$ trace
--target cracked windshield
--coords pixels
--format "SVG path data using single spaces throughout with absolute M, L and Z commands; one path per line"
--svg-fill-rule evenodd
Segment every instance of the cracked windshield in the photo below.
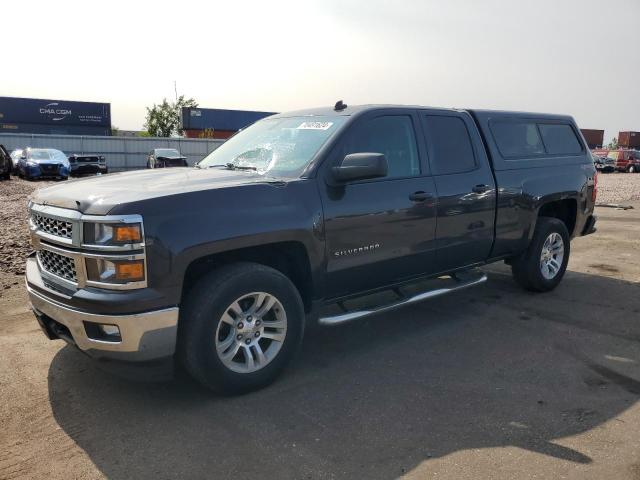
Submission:
M 233 169 L 254 171 L 264 175 L 295 178 L 299 176 L 323 144 L 336 132 L 347 118 L 343 116 L 300 117 L 272 118 L 259 121 L 245 130 L 240 132 L 215 150 L 199 163 L 198 168 L 223 167 Z

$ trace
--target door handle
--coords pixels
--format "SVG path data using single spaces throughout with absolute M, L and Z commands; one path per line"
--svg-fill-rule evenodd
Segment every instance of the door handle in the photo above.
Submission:
M 477 185 L 472 188 L 472 192 L 477 193 L 483 193 L 487 192 L 490 188 L 491 187 L 485 184 L 480 184 L 478 185 Z
M 418 191 L 413 193 L 409 195 L 409 199 L 412 201 L 417 202 L 421 202 L 426 200 L 432 198 L 432 195 L 426 192 L 422 191 Z

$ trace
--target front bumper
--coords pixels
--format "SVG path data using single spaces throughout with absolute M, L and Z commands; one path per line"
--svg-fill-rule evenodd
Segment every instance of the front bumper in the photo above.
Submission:
M 141 313 L 118 315 L 107 315 L 90 313 L 70 308 L 32 289 L 27 278 L 27 289 L 34 312 L 45 334 L 50 338 L 61 338 L 75 345 L 81 350 L 95 358 L 139 362 L 161 359 L 172 356 L 175 352 L 179 309 L 175 307 Z M 121 341 L 109 341 L 90 337 L 94 324 L 117 325 L 120 331 Z
M 96 164 L 77 164 L 71 164 L 70 171 L 71 175 L 96 174 L 98 173 L 105 174 L 108 172 L 106 165 Z

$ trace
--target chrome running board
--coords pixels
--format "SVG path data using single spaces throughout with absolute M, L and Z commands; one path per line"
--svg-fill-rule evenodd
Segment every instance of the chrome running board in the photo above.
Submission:
M 452 284 L 446 287 L 434 288 L 407 296 L 397 301 L 377 306 L 349 311 L 342 302 L 338 303 L 344 312 L 333 315 L 320 315 L 318 322 L 322 325 L 335 325 L 376 314 L 390 311 L 395 309 L 460 290 L 483 283 L 487 280 L 486 274 L 478 270 L 451 275 L 446 280 L 438 279 L 442 282 L 447 280 Z M 401 290 L 398 288 L 393 290 L 397 295 L 401 296 Z

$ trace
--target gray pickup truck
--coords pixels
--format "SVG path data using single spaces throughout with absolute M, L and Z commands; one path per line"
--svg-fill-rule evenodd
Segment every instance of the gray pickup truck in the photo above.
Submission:
M 271 383 L 296 354 L 308 324 L 335 325 L 481 283 L 487 278 L 477 267 L 502 260 L 511 265 L 515 280 L 529 290 L 544 292 L 556 287 L 565 273 L 572 238 L 594 232 L 597 176 L 590 153 L 573 119 L 569 116 L 493 111 L 440 109 L 415 106 L 347 106 L 340 102 L 334 107 L 278 114 L 259 121 L 230 139 L 193 168 L 148 170 L 87 179 L 38 191 L 29 203 L 31 237 L 35 251 L 27 260 L 26 280 L 33 311 L 47 337 L 63 339 L 106 365 L 129 366 L 148 375 L 181 366 L 203 385 L 220 392 L 238 392 L 259 388 Z

